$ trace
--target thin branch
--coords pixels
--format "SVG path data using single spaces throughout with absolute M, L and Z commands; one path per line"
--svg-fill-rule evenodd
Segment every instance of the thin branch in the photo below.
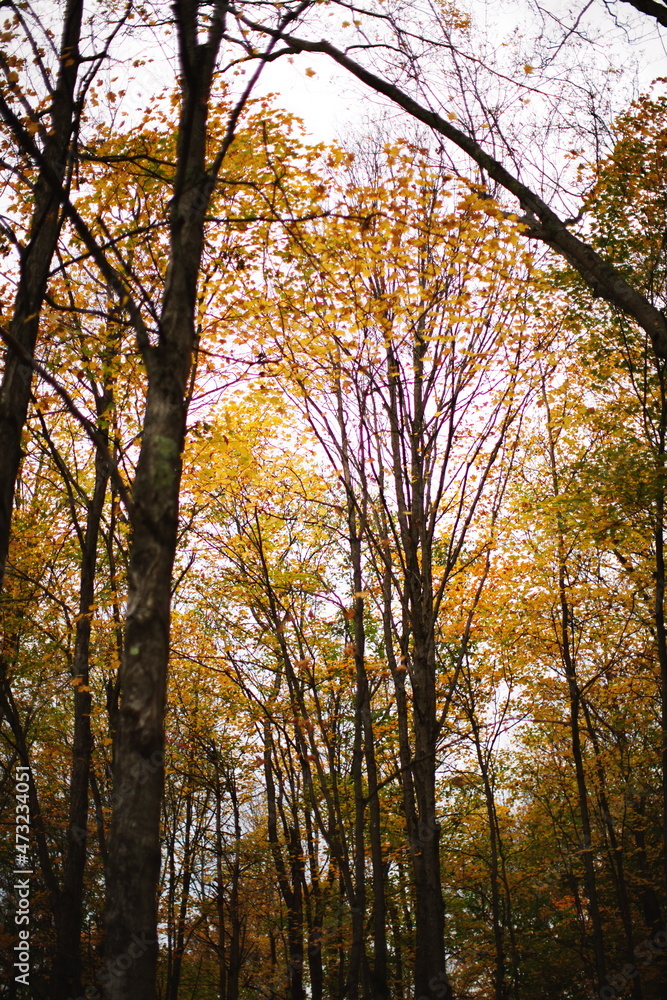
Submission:
M 85 416 L 78 408 L 67 390 L 38 362 L 27 351 L 9 332 L 5 327 L 0 325 L 0 337 L 11 350 L 20 358 L 21 362 L 37 373 L 46 383 L 50 385 L 63 401 L 68 411 L 81 425 L 90 439 L 100 450 L 109 466 L 111 477 L 128 514 L 131 518 L 133 510 L 133 505 L 130 493 L 120 474 L 117 463 L 109 450 L 107 442 L 94 423 Z

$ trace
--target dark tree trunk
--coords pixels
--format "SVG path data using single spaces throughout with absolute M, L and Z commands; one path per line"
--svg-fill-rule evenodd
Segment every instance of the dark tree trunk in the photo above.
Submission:
M 660 419 L 658 431 L 656 462 L 657 466 L 654 505 L 655 584 L 654 601 L 654 618 L 656 645 L 660 672 L 661 730 L 661 768 L 663 860 L 663 889 L 667 892 L 667 629 L 665 619 L 665 599 L 666 577 L 664 537 L 665 533 L 665 478 L 667 474 L 666 448 L 667 432 L 667 390 L 663 363 L 657 362 L 660 391 Z
M 417 997 L 448 997 L 450 992 L 445 965 L 444 936 L 444 904 L 442 895 L 439 841 L 440 830 L 436 815 L 435 766 L 437 725 L 435 701 L 435 658 L 431 640 L 420 630 L 415 630 L 413 621 L 413 658 L 411 675 L 413 691 L 413 721 L 415 745 L 413 775 L 419 834 L 417 845 L 411 847 L 415 882 L 415 993 Z
M 625 872 L 625 861 L 622 841 L 619 842 L 609 804 L 607 793 L 607 785 L 603 759 L 597 733 L 586 701 L 582 698 L 582 708 L 588 733 L 594 752 L 598 783 L 598 798 L 600 811 L 608 845 L 608 852 L 611 871 L 617 894 L 619 910 L 625 937 L 627 964 L 634 965 L 634 934 L 631 904 Z M 632 980 L 631 990 L 634 1000 L 642 1000 L 643 996 L 639 976 Z
M 48 135 L 43 151 L 43 162 L 33 194 L 34 204 L 28 242 L 21 255 L 19 278 L 9 329 L 9 333 L 28 358 L 33 358 L 50 267 L 62 226 L 59 192 L 54 191 L 51 181 L 63 175 L 70 148 L 76 114 L 75 90 L 79 65 L 79 43 L 84 0 L 67 0 L 64 8 L 59 70 L 51 105 Z M 8 347 L 0 391 L 0 590 L 3 582 L 9 543 L 13 501 L 21 457 L 21 437 L 27 414 L 31 390 L 32 370 L 16 353 Z M 0 114 L 6 121 L 12 112 L 0 97 Z
M 503 929 L 501 888 L 500 877 L 500 840 L 492 777 L 489 772 L 489 762 L 485 755 L 474 707 L 471 689 L 471 699 L 469 720 L 471 725 L 479 768 L 482 777 L 489 830 L 491 903 L 492 907 L 492 920 L 495 952 L 494 993 L 495 1000 L 507 1000 L 508 994 L 506 956 Z
M 323 911 L 322 889 L 320 881 L 319 862 L 317 855 L 317 848 L 310 809 L 306 806 L 304 813 L 307 839 L 310 881 L 309 885 L 304 881 L 304 890 L 307 906 L 306 912 L 308 924 L 308 959 L 310 978 L 310 988 L 312 1000 L 323 1000 L 323 993 L 324 983 L 322 949 Z
M 225 915 L 225 878 L 222 865 L 225 848 L 224 844 L 222 811 L 223 801 L 223 793 L 220 762 L 217 749 L 214 749 L 213 755 L 215 770 L 215 834 L 216 856 L 218 933 L 217 953 L 218 963 L 219 1000 L 238 1000 L 241 964 L 242 960 L 242 938 L 243 924 L 239 896 L 239 887 L 241 872 L 239 848 L 241 834 L 238 801 L 235 792 L 232 796 L 235 837 L 235 846 L 228 903 L 229 926 L 227 931 Z
M 74 727 L 69 799 L 69 824 L 63 883 L 56 911 L 56 949 L 52 977 L 52 992 L 54 1000 L 62 1000 L 82 994 L 81 971 L 81 932 L 83 913 L 84 870 L 86 861 L 89 800 L 88 795 L 92 746 L 90 718 L 92 702 L 89 686 L 89 654 L 99 535 L 109 476 L 109 470 L 105 455 L 98 448 L 95 461 L 96 470 L 94 490 L 89 504 L 81 560 L 80 594 L 73 663 L 74 697 Z M 111 401 L 110 393 L 103 392 L 97 402 L 98 417 L 102 417 Z
M 655 888 L 653 876 L 647 855 L 645 832 L 646 824 L 645 808 L 646 804 L 645 795 L 633 802 L 633 817 L 630 825 L 635 842 L 639 873 L 637 892 L 639 904 L 645 924 L 650 933 L 654 934 L 658 931 L 664 931 L 665 927 L 659 896 Z
M 356 499 L 352 478 L 342 388 L 338 386 L 338 420 L 341 436 L 341 454 L 344 483 L 347 495 L 348 542 L 352 567 L 353 599 L 354 655 L 356 672 L 355 734 L 353 770 L 356 800 L 356 845 L 355 849 L 357 912 L 353 914 L 353 951 L 357 975 L 360 970 L 357 964 L 364 960 L 363 936 L 366 898 L 365 889 L 365 807 L 368 803 L 373 902 L 373 964 L 370 970 L 370 989 L 374 1000 L 388 1000 L 387 964 L 386 911 L 381 831 L 381 817 L 369 687 L 365 661 L 365 638 L 362 563 L 362 538 L 358 512 L 359 505 L 365 505 L 365 498 Z M 364 796 L 361 769 L 365 761 L 367 792 Z M 354 988 L 349 995 L 355 997 Z
M 179 124 L 176 178 L 170 209 L 170 254 L 156 345 L 140 343 L 149 379 L 141 449 L 134 483 L 127 614 L 121 680 L 121 699 L 115 750 L 113 809 L 109 845 L 108 884 L 106 916 L 106 963 L 99 976 L 110 1000 L 154 1000 L 155 976 L 158 950 L 156 894 L 160 867 L 160 814 L 164 776 L 164 717 L 170 632 L 171 573 L 175 556 L 187 399 L 195 335 L 195 302 L 203 240 L 204 214 L 212 190 L 205 163 L 210 88 L 222 31 L 221 12 L 215 9 L 206 43 L 198 43 L 198 3 L 182 0 L 174 8 L 180 47 L 182 99 Z
M 405 621 L 412 638 L 411 657 L 406 659 L 413 695 L 412 717 L 414 740 L 414 755 L 410 766 L 416 811 L 416 838 L 410 843 L 415 887 L 415 949 L 414 982 L 415 996 L 449 1000 L 451 989 L 447 976 L 444 940 L 444 903 L 442 894 L 439 841 L 440 829 L 437 821 L 435 775 L 439 723 L 436 704 L 435 605 L 432 581 L 431 534 L 428 527 L 425 457 L 423 379 L 426 344 L 418 334 L 414 341 L 411 387 L 411 406 L 407 405 L 407 391 L 400 379 L 400 367 L 391 346 L 386 357 L 395 488 L 397 496 L 404 579 L 403 601 Z M 410 458 L 410 468 L 404 468 L 401 417 L 404 410 L 411 413 L 406 448 Z
M 240 984 L 240 974 L 242 962 L 242 918 L 240 898 L 241 863 L 240 859 L 241 825 L 238 799 L 235 788 L 230 787 L 233 810 L 235 840 L 229 903 L 230 927 L 228 978 L 228 1000 L 238 1000 Z
M 278 814 L 272 755 L 272 741 L 266 725 L 264 739 L 264 767 L 267 801 L 267 832 L 277 877 L 280 894 L 287 910 L 288 964 L 288 995 L 291 1000 L 305 1000 L 305 992 L 303 984 L 303 898 L 302 894 L 303 874 L 303 865 L 299 832 L 295 822 L 288 830 L 288 838 L 287 849 L 290 860 L 290 871 L 289 875 L 283 856 L 278 830 Z
M 561 514 L 556 514 L 556 527 L 558 548 L 558 562 L 557 571 L 560 620 L 557 639 L 568 688 L 570 740 L 576 780 L 582 835 L 582 848 L 581 852 L 584 868 L 584 879 L 591 923 L 595 975 L 599 989 L 607 985 L 603 929 L 593 855 L 592 832 L 579 717 L 581 705 L 581 698 L 574 655 L 574 646 L 572 634 L 573 621 L 568 594 L 568 572 L 566 552 L 565 528 Z M 556 441 L 551 421 L 551 413 L 544 386 L 543 397 L 547 416 L 549 458 L 554 498 L 560 497 L 560 489 L 556 450 Z
M 175 931 L 174 942 L 170 971 L 168 976 L 165 994 L 165 1000 L 178 1000 L 186 939 L 186 919 L 190 893 L 190 887 L 192 876 L 192 848 L 191 843 L 193 819 L 193 799 L 194 793 L 192 775 L 190 770 L 186 792 L 186 811 L 184 827 L 181 831 L 184 839 L 180 895 L 175 923 Z M 176 886 L 173 885 L 171 890 L 173 895 Z

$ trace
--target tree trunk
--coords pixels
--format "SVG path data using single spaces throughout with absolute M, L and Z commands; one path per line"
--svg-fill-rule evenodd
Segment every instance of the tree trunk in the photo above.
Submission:
M 134 482 L 127 613 L 121 679 L 121 699 L 115 750 L 113 810 L 110 834 L 106 920 L 106 964 L 98 975 L 111 1000 L 154 1000 L 157 953 L 157 888 L 160 866 L 160 814 L 164 777 L 164 718 L 170 634 L 171 577 L 176 548 L 180 487 L 187 407 L 187 394 L 195 336 L 195 310 L 205 211 L 212 187 L 205 166 L 210 87 L 222 31 L 221 12 L 213 12 L 207 43 L 198 43 L 198 4 L 183 0 L 174 6 L 180 45 L 182 102 L 180 114 L 176 176 L 170 210 L 170 253 L 156 344 L 141 342 L 148 384 L 142 443 Z
M 493 934 L 496 959 L 494 977 L 494 1000 L 507 1000 L 508 994 L 505 947 L 504 942 L 502 914 L 502 904 L 500 886 L 500 841 L 495 800 L 491 777 L 489 773 L 489 762 L 485 755 L 482 745 L 479 726 L 475 714 L 472 687 L 470 686 L 469 722 L 471 726 L 479 769 L 482 777 L 489 829 L 491 898 Z
M 183 848 L 182 875 L 178 911 L 175 921 L 175 939 L 170 971 L 167 981 L 165 995 L 165 1000 L 178 1000 L 185 945 L 186 918 L 190 894 L 190 887 L 192 876 L 192 850 L 191 843 L 193 816 L 193 802 L 194 792 L 192 774 L 193 763 L 190 761 L 190 769 L 188 773 L 186 791 L 186 811 L 184 827 L 179 831 L 184 840 Z M 176 838 L 174 838 L 174 849 L 176 845 Z
M 657 470 L 654 506 L 655 582 L 654 605 L 654 616 L 656 645 L 660 670 L 661 774 L 662 807 L 663 817 L 662 829 L 663 843 L 663 887 L 667 891 L 667 629 L 665 619 L 665 593 L 666 579 L 664 542 L 665 528 L 665 477 L 667 473 L 666 452 L 667 422 L 667 405 L 665 375 L 662 364 L 658 364 L 658 371 L 661 397 L 660 418 L 657 446 Z
M 598 779 L 598 801 L 608 845 L 610 867 L 618 898 L 618 904 L 625 937 L 627 964 L 634 965 L 634 940 L 632 912 L 625 872 L 625 862 L 622 843 L 618 839 L 606 792 L 607 785 L 603 759 L 597 733 L 593 725 L 593 720 L 586 701 L 582 698 L 582 708 L 590 740 L 593 748 Z M 642 1000 L 643 996 L 639 976 L 632 979 L 631 991 L 634 1000 Z
M 442 894 L 439 844 L 440 830 L 436 817 L 435 763 L 437 725 L 435 699 L 435 659 L 432 644 L 421 629 L 415 629 L 413 623 L 413 660 L 411 673 L 413 690 L 413 723 L 415 738 L 415 751 L 413 774 L 419 833 L 418 845 L 411 847 L 415 880 L 415 965 L 414 976 L 416 997 L 430 997 L 447 998 L 451 995 L 445 967 L 444 934 L 444 904 Z
M 407 391 L 401 383 L 399 364 L 390 345 L 386 357 L 394 476 L 403 559 L 404 587 L 403 602 L 407 625 L 412 638 L 411 664 L 406 659 L 413 695 L 414 756 L 411 766 L 417 824 L 417 839 L 411 843 L 415 890 L 415 953 L 414 982 L 415 996 L 450 1000 L 451 990 L 446 971 L 444 939 L 444 903 L 442 893 L 439 843 L 440 831 L 436 816 L 436 746 L 439 729 L 436 704 L 435 609 L 432 584 L 431 537 L 427 528 L 427 499 L 425 459 L 423 379 L 426 344 L 417 332 L 413 345 L 411 383 L 411 417 L 408 427 L 409 438 L 406 444 L 410 458 L 409 470 L 404 467 L 401 444 L 401 413 L 406 404 Z
M 303 867 L 299 832 L 295 822 L 288 831 L 289 840 L 287 846 L 291 864 L 289 877 L 282 853 L 278 832 L 278 816 L 272 756 L 272 741 L 266 724 L 264 738 L 264 767 L 267 801 L 267 826 L 268 838 L 274 862 L 280 893 L 287 909 L 288 963 L 288 995 L 291 1000 L 305 1000 L 305 993 L 303 985 L 303 901 L 302 897 Z
M 353 765 L 356 804 L 355 825 L 356 910 L 353 914 L 353 934 L 349 996 L 356 997 L 356 983 L 353 978 L 366 966 L 363 942 L 366 898 L 365 885 L 365 807 L 368 802 L 373 901 L 373 933 L 374 957 L 369 986 L 374 1000 L 388 1000 L 387 969 L 386 911 L 382 849 L 380 805 L 369 688 L 365 662 L 365 638 L 362 563 L 362 539 L 351 471 L 342 389 L 339 383 L 337 390 L 338 421 L 341 437 L 341 456 L 347 501 L 348 542 L 352 567 L 354 640 L 353 649 L 356 670 L 355 733 Z M 367 797 L 363 792 L 362 761 L 366 764 Z
M 323 909 L 322 890 L 320 880 L 317 846 L 310 809 L 306 806 L 304 810 L 304 814 L 307 838 L 310 880 L 310 885 L 307 885 L 304 878 L 304 890 L 307 906 L 308 936 L 308 958 L 310 978 L 310 988 L 312 1000 L 323 1000 L 324 981 L 322 951 Z
M 89 686 L 89 653 L 100 525 L 110 472 L 106 458 L 97 448 L 95 462 L 96 471 L 94 490 L 88 509 L 81 564 L 79 610 L 76 627 L 73 668 L 74 692 L 74 727 L 69 798 L 69 824 L 63 883 L 56 911 L 56 950 L 52 975 L 52 991 L 54 1000 L 62 1000 L 82 994 L 80 941 L 83 912 L 84 872 L 87 852 L 88 798 L 92 744 L 90 717 L 92 702 Z M 112 399 L 106 391 L 100 397 L 97 404 L 98 418 L 103 416 Z
M 592 942 L 596 980 L 599 989 L 607 985 L 603 930 L 593 858 L 592 833 L 579 718 L 581 700 L 571 635 L 573 625 L 568 593 L 565 530 L 562 517 L 558 512 L 556 516 L 558 601 L 560 616 L 560 627 L 557 631 L 557 639 L 568 688 L 570 738 L 576 781 L 582 833 L 582 858 L 584 866 L 584 880 L 592 929 Z M 542 396 L 546 408 L 549 457 L 554 498 L 558 498 L 560 494 L 559 478 L 556 454 L 556 440 L 546 390 L 543 385 Z
M 79 64 L 79 44 L 84 0 L 68 0 L 64 8 L 59 70 L 51 104 L 48 136 L 43 151 L 43 162 L 33 194 L 34 204 L 28 242 L 21 255 L 19 278 L 9 330 L 10 335 L 31 359 L 34 355 L 40 317 L 50 269 L 63 221 L 59 206 L 59 193 L 53 190 L 51 179 L 63 176 L 72 138 L 76 113 L 75 91 Z M 3 582 L 9 542 L 14 493 L 21 457 L 21 438 L 30 399 L 32 371 L 15 352 L 7 348 L 0 393 L 0 591 Z M 5 120 L 12 113 L 1 98 L 0 113 Z

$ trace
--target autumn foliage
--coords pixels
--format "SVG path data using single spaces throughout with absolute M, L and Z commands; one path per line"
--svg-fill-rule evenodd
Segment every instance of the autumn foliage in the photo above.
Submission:
M 81 96 L 75 132 L 54 152 L 46 134 L 41 155 L 29 146 L 58 101 L 35 88 L 26 54 L 12 48 L 20 4 L 4 34 L 1 149 L 12 228 L 4 227 L 2 327 L 6 351 L 2 418 L 20 445 L 0 609 L 0 997 L 15 998 L 16 767 L 30 768 L 30 996 L 248 1000 L 665 997 L 667 938 L 667 632 L 664 624 L 667 373 L 644 328 L 594 295 L 480 177 L 468 179 L 425 140 L 406 134 L 330 146 L 309 142 L 302 125 L 271 97 L 241 97 L 217 72 L 216 21 L 176 4 L 182 74 L 136 122 L 121 113 L 123 91 L 80 76 L 57 91 Z M 579 170 L 587 182 L 586 237 L 656 309 L 663 310 L 666 212 L 663 174 L 667 126 L 665 99 L 645 95 L 614 123 L 614 148 Z M 43 294 L 29 309 L 18 294 L 42 212 L 54 212 Z

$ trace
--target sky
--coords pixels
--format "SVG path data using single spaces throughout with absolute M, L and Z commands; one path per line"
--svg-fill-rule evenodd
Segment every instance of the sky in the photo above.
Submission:
M 511 110 L 502 114 L 516 120 L 516 108 L 521 99 L 521 88 L 534 84 L 550 96 L 546 103 L 569 116 L 570 124 L 578 117 L 568 103 L 577 99 L 575 83 L 595 91 L 603 82 L 615 113 L 626 106 L 633 93 L 647 89 L 652 79 L 667 75 L 665 48 L 648 18 L 636 14 L 627 3 L 579 0 L 572 10 L 587 9 L 579 25 L 581 37 L 573 33 L 543 74 L 538 63 L 556 51 L 559 39 L 577 17 L 563 0 L 548 0 L 537 9 L 538 0 L 463 0 L 455 6 L 469 10 L 475 26 L 467 43 L 468 57 L 461 62 L 464 74 L 456 95 L 446 93 L 450 87 L 444 70 L 445 56 L 428 56 L 426 76 L 433 87 L 426 99 L 439 109 L 461 115 L 468 100 L 464 88 L 477 78 L 484 98 L 497 91 L 498 100 Z M 371 120 L 384 116 L 399 122 L 403 113 L 336 66 L 327 56 L 307 54 L 277 60 L 265 67 L 255 94 L 276 93 L 276 103 L 303 119 L 308 134 L 316 141 L 346 143 L 369 131 Z M 173 36 L 162 28 L 156 35 L 156 48 L 145 54 L 153 61 L 137 72 L 124 101 L 131 119 L 142 118 L 138 108 L 176 74 Z M 299 28 L 298 34 L 329 38 L 342 47 L 354 37 L 341 27 L 346 10 L 334 4 L 324 8 L 315 26 Z M 431 30 L 430 4 L 444 6 L 445 0 L 381 0 L 388 10 L 401 7 L 401 22 Z M 527 91 L 535 123 L 540 121 L 539 97 Z M 507 76 L 494 82 L 485 66 L 495 62 Z M 137 36 L 137 55 L 144 55 L 146 35 Z M 131 40 L 124 36 L 122 58 L 126 60 Z M 526 76 L 523 65 L 536 64 Z M 127 72 L 118 61 L 120 77 Z
M 390 102 L 376 94 L 341 70 L 328 57 L 305 54 L 290 60 L 281 59 L 265 68 L 259 88 L 261 93 L 276 92 L 280 104 L 303 119 L 309 134 L 319 141 L 345 140 L 353 132 L 364 130 L 364 123 L 391 107 Z M 588 75 L 610 68 L 617 73 L 615 87 L 619 110 L 632 93 L 648 90 L 653 80 L 667 74 L 667 55 L 664 41 L 649 19 L 633 13 L 627 4 L 605 5 L 599 0 L 592 0 L 584 22 L 586 34 L 598 36 L 593 46 L 582 43 Z M 527 0 L 475 0 L 463 5 L 470 11 L 482 35 L 492 40 L 497 54 L 503 55 L 502 49 L 513 42 L 529 53 L 533 41 L 531 34 L 538 22 Z M 545 25 L 557 38 L 558 24 L 571 25 L 573 21 L 571 7 L 556 0 L 552 0 L 546 6 Z M 624 19 L 617 24 L 616 8 Z

